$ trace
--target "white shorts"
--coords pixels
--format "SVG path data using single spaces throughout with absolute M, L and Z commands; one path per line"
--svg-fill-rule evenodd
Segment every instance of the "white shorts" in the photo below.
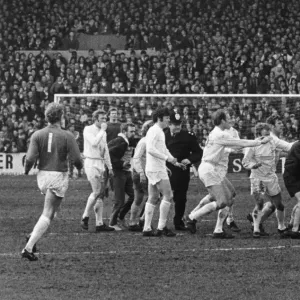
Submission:
M 281 191 L 281 189 L 278 181 L 278 177 L 276 176 L 277 177 L 273 177 L 267 180 L 263 180 L 256 178 L 250 178 L 251 184 L 251 195 L 253 195 L 255 193 L 260 193 L 264 192 L 268 195 L 270 196 L 274 196 L 278 195 Z
M 225 169 L 223 168 L 219 168 L 211 164 L 206 162 L 202 162 L 199 167 L 198 170 L 200 180 L 202 181 L 206 188 L 207 187 L 215 185 L 221 185 L 221 184 L 225 177 L 227 172 L 223 170 Z
M 105 169 L 104 162 L 101 160 L 92 159 L 88 158 L 85 158 L 84 165 L 85 172 L 87 176 L 87 179 L 90 181 L 94 179 L 98 179 L 100 183 L 104 181 L 104 175 Z
M 162 170 L 164 171 L 154 172 L 146 172 L 146 175 L 148 179 L 149 184 L 154 185 L 155 185 L 161 181 L 162 180 L 169 180 L 169 176 L 168 175 L 167 170 Z
M 40 190 L 45 195 L 48 189 L 52 191 L 56 196 L 61 197 L 63 198 L 68 188 L 68 172 L 63 172 L 51 171 L 39 170 L 37 176 L 37 180 L 38 186 Z

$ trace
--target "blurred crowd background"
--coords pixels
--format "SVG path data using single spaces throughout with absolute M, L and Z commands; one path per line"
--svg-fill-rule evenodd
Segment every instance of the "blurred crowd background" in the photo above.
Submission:
M 0 152 L 24 152 L 27 148 L 28 139 L 34 131 L 45 126 L 44 109 L 57 93 L 107 93 L 183 94 L 181 98 L 161 98 L 155 97 L 140 99 L 109 98 L 98 100 L 86 97 L 66 100 L 65 129 L 81 132 L 83 127 L 90 122 L 90 112 L 98 106 L 108 108 L 114 106 L 118 109 L 120 122 L 131 120 L 139 126 L 150 117 L 153 110 L 162 105 L 181 111 L 185 115 L 184 128 L 194 132 L 202 146 L 212 126 L 211 113 L 219 107 L 233 107 L 236 113 L 236 127 L 242 137 L 253 138 L 253 128 L 257 122 L 263 121 L 272 114 L 278 114 L 283 118 L 285 126 L 284 138 L 291 140 L 299 138 L 300 98 L 288 98 L 288 94 L 300 94 L 300 2 L 296 0 L 285 1 L 247 0 L 114 0 L 69 0 L 65 1 L 39 0 L 0 0 Z M 96 55 L 96 49 L 89 49 L 86 56 L 78 55 L 79 44 L 78 33 L 93 35 L 111 35 L 126 36 L 126 46 L 123 53 L 109 45 L 104 45 L 102 55 Z M 245 94 L 245 98 L 216 98 L 202 97 L 206 94 Z M 250 98 L 246 94 L 286 94 L 284 98 Z M 71 53 L 68 61 L 62 54 L 63 49 Z M 195 94 L 195 98 L 184 98 L 186 93 Z M 54 55 L 49 55 L 48 50 L 55 51 Z

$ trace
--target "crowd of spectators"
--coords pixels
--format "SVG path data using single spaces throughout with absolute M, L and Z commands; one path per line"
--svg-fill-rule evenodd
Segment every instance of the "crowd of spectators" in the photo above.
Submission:
M 207 94 L 300 94 L 300 2 L 296 0 L 285 1 L 233 0 L 114 0 L 66 0 L 36 0 L 0 0 L 0 151 L 11 152 L 21 152 L 26 150 L 28 137 L 36 130 L 44 126 L 44 109 L 56 93 L 126 93 Z M 236 99 L 221 100 L 208 98 L 200 101 L 196 98 L 167 101 L 162 99 L 145 100 L 128 107 L 116 104 L 120 112 L 120 119 L 131 118 L 139 124 L 144 120 L 144 116 L 161 104 L 181 109 L 187 117 L 186 128 L 196 133 L 202 144 L 211 128 L 210 112 L 216 107 L 234 104 L 237 115 L 237 124 L 242 136 L 251 137 L 253 125 L 259 120 L 263 120 L 271 113 L 279 113 L 285 119 L 285 137 L 289 139 L 297 138 L 299 134 L 298 123 L 300 119 L 297 101 L 274 100 L 256 101 L 246 96 L 243 101 Z M 126 48 L 131 54 L 118 53 L 108 44 L 102 55 L 96 56 L 94 50 L 90 50 L 87 57 L 78 56 L 76 51 L 79 46 L 76 36 L 80 32 L 88 34 L 110 34 L 125 35 L 127 40 Z M 68 61 L 58 52 L 51 58 L 46 50 L 68 50 L 73 53 Z M 77 111 L 74 117 L 66 117 L 66 127 L 77 118 L 83 118 Z M 39 50 L 39 55 L 24 55 L 23 50 Z M 150 55 L 149 49 L 155 49 L 155 54 Z M 136 50 L 143 50 L 139 57 Z

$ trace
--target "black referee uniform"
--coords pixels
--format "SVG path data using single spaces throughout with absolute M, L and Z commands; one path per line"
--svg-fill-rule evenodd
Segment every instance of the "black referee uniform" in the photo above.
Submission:
M 171 154 L 180 162 L 185 159 L 187 159 L 192 163 L 188 165 L 186 171 L 167 162 L 167 167 L 171 170 L 172 174 L 170 177 L 170 181 L 173 192 L 175 207 L 175 212 L 174 221 L 175 229 L 180 230 L 185 230 L 185 225 L 183 221 L 183 216 L 184 216 L 187 198 L 187 193 L 189 185 L 190 177 L 190 170 L 191 164 L 199 164 L 201 160 L 203 152 L 198 143 L 194 134 L 190 132 L 185 131 L 181 129 L 178 133 L 172 134 L 169 127 L 165 132 L 166 145 Z M 177 113 L 172 113 L 170 117 L 170 123 L 176 125 L 180 125 L 182 122 L 182 116 Z

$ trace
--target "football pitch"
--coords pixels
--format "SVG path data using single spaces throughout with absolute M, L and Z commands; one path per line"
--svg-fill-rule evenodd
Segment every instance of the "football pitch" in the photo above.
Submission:
M 234 213 L 237 223 L 242 230 L 233 240 L 216 240 L 211 238 L 217 214 L 211 214 L 197 224 L 198 230 L 195 235 L 179 232 L 175 238 L 159 237 L 142 237 L 141 233 L 133 233 L 128 231 L 108 233 L 95 233 L 93 213 L 91 216 L 89 233 L 80 228 L 80 220 L 90 189 L 86 179 L 71 180 L 68 193 L 58 216 L 52 223 L 47 233 L 38 244 L 39 253 L 37 262 L 30 262 L 21 258 L 20 253 L 25 244 L 25 235 L 30 233 L 41 213 L 43 204 L 43 197 L 38 190 L 35 176 L 1 177 L 0 216 L 1 227 L 0 268 L 0 300 L 51 299 L 89 300 L 96 299 L 136 300 L 149 299 L 223 299 L 299 299 L 299 258 L 300 240 L 280 239 L 277 233 L 277 222 L 274 214 L 265 224 L 266 231 L 270 233 L 269 237 L 254 240 L 246 216 L 253 208 L 253 201 L 249 193 L 249 182 L 245 173 L 229 175 L 237 191 Z M 187 209 L 188 213 L 207 192 L 197 179 L 193 179 L 190 186 Z M 289 198 L 280 179 L 286 211 L 287 222 L 295 200 Z M 109 214 L 110 199 L 105 201 L 107 218 Z M 153 224 L 156 228 L 158 215 L 156 210 Z M 169 226 L 173 228 L 171 214 Z

